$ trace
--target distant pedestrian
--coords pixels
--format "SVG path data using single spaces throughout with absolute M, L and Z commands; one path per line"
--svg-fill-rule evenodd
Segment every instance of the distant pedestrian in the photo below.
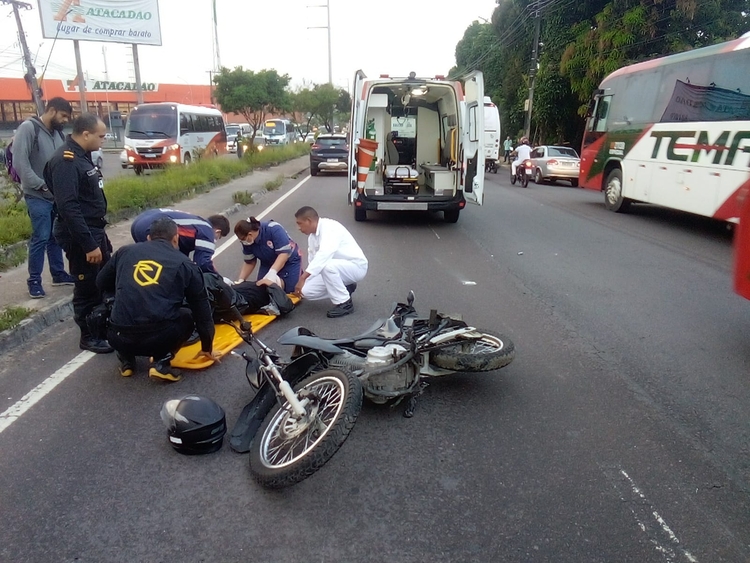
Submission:
M 510 138 L 510 136 L 507 136 L 505 141 L 504 142 L 504 162 L 506 163 L 510 161 L 510 157 L 511 151 L 513 147 L 513 144 Z

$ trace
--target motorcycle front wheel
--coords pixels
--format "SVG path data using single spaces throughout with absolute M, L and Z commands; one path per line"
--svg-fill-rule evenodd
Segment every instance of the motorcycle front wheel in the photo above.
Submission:
M 508 337 L 485 330 L 476 330 L 482 334 L 481 338 L 462 341 L 453 346 L 446 347 L 435 351 L 430 354 L 430 362 L 438 367 L 458 372 L 480 372 L 497 370 L 511 363 L 515 356 L 514 344 Z
M 323 466 L 336 452 L 347 438 L 355 423 L 362 406 L 362 389 L 359 380 L 353 375 L 337 370 L 324 370 L 311 375 L 295 386 L 294 390 L 301 402 L 308 398 L 304 417 L 296 417 L 287 403 L 275 407 L 265 419 L 251 446 L 250 459 L 250 470 L 257 482 L 266 488 L 279 489 L 293 485 L 307 478 Z

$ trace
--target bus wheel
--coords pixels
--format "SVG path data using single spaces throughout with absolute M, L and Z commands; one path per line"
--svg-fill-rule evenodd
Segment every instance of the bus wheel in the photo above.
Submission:
M 184 157 L 183 158 L 183 164 L 187 166 L 191 164 L 191 158 L 190 153 L 185 153 Z
M 611 171 L 607 177 L 604 193 L 605 198 L 605 206 L 608 210 L 616 212 L 625 212 L 629 208 L 631 201 L 622 196 L 622 172 L 618 167 Z

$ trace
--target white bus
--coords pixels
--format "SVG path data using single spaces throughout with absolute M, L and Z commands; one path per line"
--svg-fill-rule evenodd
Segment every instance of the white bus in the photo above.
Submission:
M 500 153 L 501 139 L 501 127 L 499 111 L 498 107 L 492 102 L 490 96 L 484 96 L 484 131 L 485 141 L 484 145 L 485 149 L 485 170 L 497 173 Z
M 285 145 L 295 143 L 297 139 L 297 135 L 294 124 L 289 119 L 270 119 L 265 121 L 263 129 L 263 135 L 266 145 Z
M 620 69 L 605 78 L 592 97 L 582 148 L 579 180 L 582 187 L 603 191 L 606 208 L 616 212 L 624 211 L 632 203 L 645 202 L 730 222 L 738 222 L 742 189 L 750 184 L 750 72 L 750 33 L 739 39 L 644 62 Z
M 124 140 L 128 163 L 132 166 L 136 174 L 140 175 L 144 169 L 160 168 L 170 164 L 188 164 L 199 155 L 206 156 L 214 156 L 225 153 L 227 140 L 223 115 L 217 108 L 168 103 L 149 103 L 135 106 L 128 117 L 124 135 Z

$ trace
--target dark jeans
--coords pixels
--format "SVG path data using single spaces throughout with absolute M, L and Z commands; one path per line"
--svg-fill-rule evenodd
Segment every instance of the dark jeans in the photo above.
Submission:
M 504 153 L 504 162 L 509 162 L 510 158 L 510 152 L 511 151 L 507 150 Z
M 28 247 L 28 270 L 29 274 L 28 283 L 41 283 L 46 251 L 51 277 L 55 280 L 65 275 L 64 264 L 62 250 L 52 235 L 52 231 L 54 220 L 53 202 L 47 200 L 26 195 L 24 197 L 32 228 L 32 232 Z
M 181 307 L 179 319 L 172 321 L 166 321 L 153 324 L 130 327 L 121 327 L 111 324 L 108 330 L 107 339 L 111 346 L 120 354 L 125 357 L 144 356 L 151 356 L 157 361 L 175 354 L 191 335 L 194 329 L 194 323 L 191 309 Z
M 72 302 L 75 322 L 80 327 L 82 337 L 91 335 L 85 319 L 94 308 L 103 301 L 96 285 L 96 277 L 101 269 L 111 256 L 112 248 L 104 229 L 90 228 L 90 232 L 99 245 L 102 255 L 102 262 L 98 264 L 91 264 L 87 262 L 84 250 L 72 240 L 69 233 L 60 223 L 56 221 L 54 235 L 58 243 L 66 253 L 70 268 L 70 273 L 75 279 L 75 283 Z

